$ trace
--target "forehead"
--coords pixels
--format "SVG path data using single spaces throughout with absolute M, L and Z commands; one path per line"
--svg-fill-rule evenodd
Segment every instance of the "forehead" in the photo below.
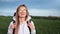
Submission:
M 27 8 L 23 6 L 22 6 L 18 9 L 22 9 L 20 10 L 25 9 Z

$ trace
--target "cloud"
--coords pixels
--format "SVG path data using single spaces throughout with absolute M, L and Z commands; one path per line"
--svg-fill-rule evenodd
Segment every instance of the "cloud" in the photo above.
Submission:
M 7 16 L 13 16 L 13 15 L 16 10 L 14 9 L 4 8 L 6 9 L 0 9 L 0 15 Z
M 2 2 L 14 2 L 19 1 L 21 0 L 0 0 Z
M 16 6 L 15 7 L 20 4 L 25 4 L 30 8 L 34 8 L 47 9 L 52 9 L 52 8 L 60 10 L 60 0 L 0 0 L 0 4 L 1 4 L 0 6 L 7 7 L 5 6 L 9 7 L 14 6 L 12 7 Z M 1 2 L 2 2 L 3 3 L 1 3 Z M 5 3 L 4 4 L 4 2 L 5 2 Z
M 25 1 L 31 1 L 29 0 L 0 0 L 2 2 L 14 2 Z
M 31 8 L 33 9 L 29 9 L 29 14 L 33 16 L 60 16 L 60 11 L 59 11 L 55 9 L 37 9 Z M 16 9 L 11 9 L 7 8 L 5 9 L 0 9 L 0 15 L 9 16 L 13 16 L 14 12 L 16 12 Z
M 30 9 L 29 11 L 30 15 L 37 16 L 60 16 L 60 12 L 58 10 L 54 9 Z
M 15 8 L 20 4 L 26 3 L 25 4 L 29 7 L 29 11 L 30 15 L 37 16 L 60 16 L 59 12 L 60 14 L 60 0 L 27 0 L 29 1 L 23 0 L 0 0 L 0 15 L 13 15 L 13 13 L 14 13 L 16 9 Z M 24 1 L 25 1 L 26 2 L 24 2 Z M 13 9 L 12 10 L 12 8 L 13 8 Z

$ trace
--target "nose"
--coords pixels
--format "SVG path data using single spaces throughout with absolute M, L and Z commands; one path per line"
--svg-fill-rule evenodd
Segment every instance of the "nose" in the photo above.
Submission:
M 23 12 L 23 10 L 20 10 L 20 12 Z

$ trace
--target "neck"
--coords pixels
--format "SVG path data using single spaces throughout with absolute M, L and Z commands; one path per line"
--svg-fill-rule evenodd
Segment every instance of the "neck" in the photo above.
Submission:
M 19 22 L 22 23 L 25 21 L 25 18 L 19 18 Z

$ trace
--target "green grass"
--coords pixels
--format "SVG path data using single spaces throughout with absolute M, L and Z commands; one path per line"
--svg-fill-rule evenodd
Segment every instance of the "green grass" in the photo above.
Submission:
M 7 32 L 8 26 L 11 20 L 11 17 L 7 17 L 1 16 L 0 19 L 0 34 L 6 34 Z
M 34 22 L 36 27 L 37 33 L 38 34 L 60 34 L 60 21 L 58 20 L 54 20 L 42 19 L 33 19 Z
M 36 33 L 39 34 L 60 34 L 60 20 L 56 20 L 46 19 L 32 19 L 35 25 L 36 29 Z M 6 34 L 7 32 L 8 26 L 11 21 L 11 17 L 7 17 L 1 16 L 0 19 L 0 34 Z

